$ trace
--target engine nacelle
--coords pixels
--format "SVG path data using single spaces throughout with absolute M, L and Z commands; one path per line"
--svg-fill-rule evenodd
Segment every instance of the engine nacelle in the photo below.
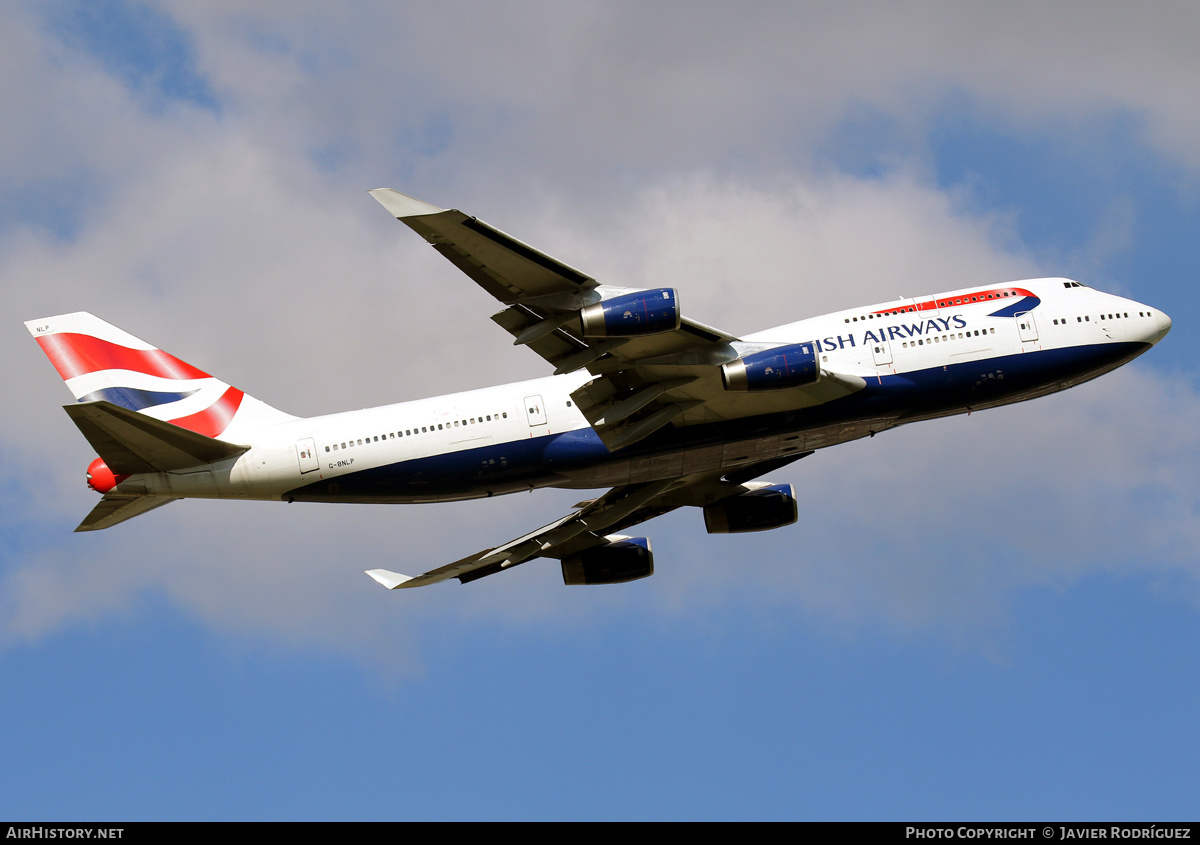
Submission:
M 578 554 L 565 558 L 561 562 L 564 585 L 585 585 L 623 583 L 647 577 L 653 574 L 653 556 L 649 538 L 632 538 L 615 535 L 604 545 L 587 549 Z
M 815 342 L 804 342 L 771 349 L 745 356 L 722 366 L 722 373 L 725 389 L 730 391 L 751 392 L 788 389 L 815 383 L 821 377 Z
M 657 334 L 677 330 L 681 321 L 675 289 L 663 288 L 623 294 L 583 308 L 580 313 L 583 336 L 588 337 L 626 337 Z
M 704 508 L 705 527 L 709 534 L 742 533 L 768 530 L 795 523 L 798 519 L 798 506 L 792 484 L 780 484 L 767 486 L 725 499 Z
M 115 475 L 101 458 L 98 457 L 92 461 L 87 470 L 86 477 L 88 487 L 97 492 L 104 494 L 109 492 L 129 476 L 125 475 Z

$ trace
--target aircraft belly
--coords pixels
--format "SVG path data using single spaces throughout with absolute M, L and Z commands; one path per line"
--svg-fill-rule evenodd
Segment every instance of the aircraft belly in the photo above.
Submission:
M 283 498 L 296 501 L 408 503 L 452 501 L 485 497 L 549 486 L 561 477 L 546 466 L 543 456 L 549 436 L 486 445 L 345 472 L 318 479 L 284 493 Z

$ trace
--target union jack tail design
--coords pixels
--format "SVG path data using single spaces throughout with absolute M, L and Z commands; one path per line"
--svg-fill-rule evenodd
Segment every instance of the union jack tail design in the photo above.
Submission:
M 102 400 L 209 437 L 237 441 L 246 430 L 295 418 L 241 392 L 240 390 L 84 311 L 26 322 L 27 327 L 79 403 Z

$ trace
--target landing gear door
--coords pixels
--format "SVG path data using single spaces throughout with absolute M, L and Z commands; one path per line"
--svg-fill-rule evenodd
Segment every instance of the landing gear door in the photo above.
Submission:
M 302 474 L 318 469 L 318 463 L 314 441 L 311 437 L 296 442 L 296 451 L 301 474 Z
M 1018 328 L 1020 340 L 1024 342 L 1038 340 L 1038 335 L 1035 322 L 1031 312 L 1021 312 L 1014 315 Z
M 531 427 L 547 424 L 547 418 L 543 401 L 540 395 L 526 397 L 524 400 L 527 413 L 528 423 Z

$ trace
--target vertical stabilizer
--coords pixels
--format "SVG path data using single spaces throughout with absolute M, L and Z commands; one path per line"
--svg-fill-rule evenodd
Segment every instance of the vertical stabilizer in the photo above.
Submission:
M 237 441 L 251 428 L 294 419 L 201 370 L 84 311 L 25 322 L 28 329 L 79 402 L 104 401 L 209 437 Z

